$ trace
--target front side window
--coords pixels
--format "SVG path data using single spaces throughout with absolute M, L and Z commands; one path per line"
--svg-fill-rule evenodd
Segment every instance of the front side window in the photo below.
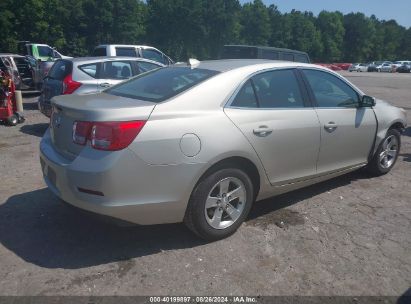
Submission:
M 159 62 L 166 64 L 167 64 L 166 60 L 163 58 L 162 54 L 154 50 L 148 49 L 142 49 L 142 56 L 143 58 Z
M 305 75 L 314 94 L 318 107 L 357 107 L 359 104 L 359 96 L 356 91 L 343 81 L 337 77 L 327 72 L 315 70 L 304 70 L 304 75 Z
M 49 48 L 51 47 L 42 46 L 38 46 L 38 52 L 40 57 L 53 57 L 53 49 Z
M 100 79 L 127 79 L 131 77 L 132 75 L 132 67 L 130 62 L 128 61 L 108 61 L 110 62 L 105 62 L 103 63 L 103 67 Z
M 141 61 L 137 63 L 139 70 L 140 73 L 142 73 L 161 67 L 158 65 L 153 63 Z
M 105 93 L 130 98 L 154 102 L 161 102 L 189 89 L 194 86 L 219 73 L 218 71 L 203 69 L 192 69 L 188 67 L 171 67 L 169 68 L 162 68 L 150 71 L 125 82 L 123 82 L 105 91 Z

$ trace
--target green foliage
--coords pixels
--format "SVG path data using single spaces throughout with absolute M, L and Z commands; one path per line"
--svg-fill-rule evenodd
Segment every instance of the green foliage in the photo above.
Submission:
M 104 43 L 133 44 L 148 44 L 156 46 L 177 60 L 184 60 L 188 57 L 195 57 L 201 59 L 217 58 L 224 44 L 237 44 L 266 45 L 296 49 L 308 52 L 313 61 L 321 61 L 325 62 L 411 59 L 411 28 L 406 29 L 392 20 L 386 21 L 379 20 L 374 16 L 368 17 L 361 13 L 352 13 L 345 15 L 339 12 L 322 12 L 316 17 L 310 12 L 301 12 L 296 10 L 283 14 L 274 5 L 266 6 L 262 0 L 255 0 L 241 5 L 239 0 L 101 0 L 0 0 L 0 52 L 17 52 L 17 41 L 26 40 L 39 43 L 46 43 L 56 47 L 63 53 L 74 56 L 82 56 L 90 54 L 96 45 Z

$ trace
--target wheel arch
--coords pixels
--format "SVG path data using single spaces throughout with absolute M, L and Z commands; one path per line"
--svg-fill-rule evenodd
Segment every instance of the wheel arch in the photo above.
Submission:
M 402 134 L 405 129 L 405 124 L 399 121 L 392 123 L 390 127 L 389 126 L 388 130 L 395 129 L 399 131 Z
M 260 191 L 261 184 L 261 180 L 260 173 L 256 165 L 249 159 L 244 157 L 238 156 L 231 156 L 233 157 L 228 157 L 218 161 L 215 163 L 203 173 L 197 181 L 194 188 L 198 185 L 198 183 L 202 180 L 207 176 L 221 169 L 228 168 L 234 168 L 243 170 L 250 178 L 253 185 L 254 195 L 255 199 L 257 197 Z

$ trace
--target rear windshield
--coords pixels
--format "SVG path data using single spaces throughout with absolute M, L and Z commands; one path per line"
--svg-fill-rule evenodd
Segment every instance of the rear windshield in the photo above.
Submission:
M 93 54 L 93 56 L 105 56 L 107 55 L 106 50 L 106 49 L 107 48 L 103 47 L 98 48 L 100 47 L 96 48 L 95 47 Z
M 147 101 L 156 102 L 160 102 L 170 98 L 194 86 L 219 73 L 220 72 L 203 69 L 192 69 L 188 67 L 171 67 L 167 68 L 161 68 L 145 73 L 130 80 L 119 84 L 105 91 L 106 93 L 114 95 Z
M 72 69 L 72 64 L 70 61 L 62 60 L 57 60 L 53 65 L 50 70 L 48 74 L 48 77 L 58 80 L 63 80 L 67 75 L 71 73 Z

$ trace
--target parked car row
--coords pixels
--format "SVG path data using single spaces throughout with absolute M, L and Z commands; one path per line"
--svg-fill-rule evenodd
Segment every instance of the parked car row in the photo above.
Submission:
M 353 71 L 360 72 L 388 72 L 392 73 L 395 72 L 406 73 L 410 72 L 410 69 L 411 61 L 397 61 L 393 62 L 387 61 L 374 61 L 376 62 L 362 63 L 353 63 L 348 69 L 348 71 L 353 72 Z

